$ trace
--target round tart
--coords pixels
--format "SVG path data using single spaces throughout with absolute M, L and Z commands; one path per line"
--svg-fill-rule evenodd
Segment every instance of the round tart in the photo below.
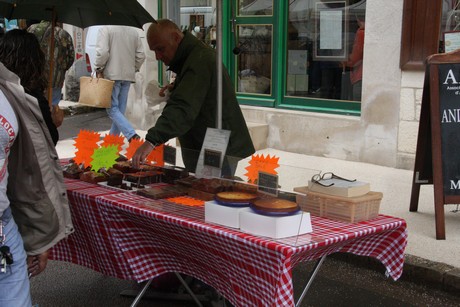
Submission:
M 257 195 L 255 194 L 245 192 L 233 191 L 228 191 L 224 192 L 220 192 L 216 194 L 216 200 L 220 202 L 227 203 L 249 203 L 257 198 Z
M 288 200 L 275 198 L 268 198 L 264 199 L 260 199 L 253 202 L 252 205 L 255 209 L 264 212 L 280 212 L 287 213 L 294 212 L 299 210 L 299 207 L 297 203 Z

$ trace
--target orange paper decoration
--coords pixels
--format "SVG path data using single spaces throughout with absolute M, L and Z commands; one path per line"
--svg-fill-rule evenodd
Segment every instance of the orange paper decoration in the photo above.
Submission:
M 84 165 L 85 168 L 91 165 L 92 160 L 91 156 L 93 155 L 95 149 L 99 147 L 97 143 L 100 141 L 100 134 L 96 132 L 85 130 L 80 130 L 80 131 L 75 141 L 74 147 L 75 146 L 77 150 L 75 154 L 75 163 Z
M 133 139 L 129 144 L 128 148 L 126 150 L 126 157 L 128 160 L 132 159 L 133 156 L 136 151 L 144 142 L 142 139 Z
M 189 197 L 183 196 L 179 197 L 168 198 L 165 200 L 172 202 L 183 205 L 190 206 L 195 206 L 201 207 L 199 206 L 204 206 L 204 201 L 202 200 L 197 199 Z
M 163 159 L 164 151 L 164 145 L 162 144 L 163 145 L 156 146 L 148 156 L 147 155 L 146 161 L 160 167 L 164 166 L 164 157 Z M 133 156 L 136 151 L 145 141 L 143 140 L 139 140 L 134 139 L 130 143 L 126 151 L 126 157 L 131 160 Z
M 146 159 L 148 161 L 154 164 L 155 166 L 162 167 L 164 166 L 164 145 L 162 144 L 160 145 L 155 147 Z
M 122 149 L 122 147 L 124 144 L 124 137 L 120 135 L 116 135 L 108 134 L 104 137 L 103 142 L 101 145 L 103 147 L 107 147 L 111 145 L 116 145 L 118 150 L 118 155 Z
M 268 155 L 265 158 L 263 154 L 261 155 L 253 155 L 249 162 L 249 166 L 245 168 L 248 172 L 244 175 L 248 177 L 248 183 L 256 184 L 257 182 L 259 172 L 263 172 L 275 175 L 278 175 L 276 170 L 279 166 L 278 161 L 279 161 L 279 157 L 272 156 Z

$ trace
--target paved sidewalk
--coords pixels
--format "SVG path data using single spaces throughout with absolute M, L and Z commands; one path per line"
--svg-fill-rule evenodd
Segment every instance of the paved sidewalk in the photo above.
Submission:
M 312 175 L 320 171 L 327 172 L 333 172 L 338 175 L 371 183 L 371 190 L 384 193 L 380 208 L 380 213 L 404 218 L 408 225 L 408 245 L 406 251 L 407 255 L 403 278 L 418 279 L 435 284 L 447 290 L 453 290 L 460 291 L 460 211 L 456 212 L 457 205 L 445 205 L 446 240 L 436 240 L 435 233 L 434 198 L 432 185 L 425 185 L 421 187 L 418 212 L 409 212 L 413 171 L 398 169 L 370 164 L 320 157 L 297 154 L 269 148 L 256 152 L 261 154 L 279 157 L 279 171 L 280 183 L 283 190 L 292 191 L 293 187 L 307 185 L 308 180 Z M 72 138 L 59 141 L 57 148 L 61 158 L 72 157 L 75 151 Z M 241 162 L 236 175 L 244 178 L 246 172 L 244 163 Z M 108 132 L 110 125 L 110 119 L 106 130 L 98 130 L 103 135 Z M 136 130 L 141 137 L 145 137 L 146 131 Z M 60 107 L 66 108 L 66 104 L 61 102 Z M 177 160 L 181 161 L 179 150 Z M 72 112 L 81 113 L 82 109 Z M 74 103 L 68 103 L 76 109 Z M 92 129 L 85 125 L 84 129 Z M 78 134 L 78 130 L 73 133 Z

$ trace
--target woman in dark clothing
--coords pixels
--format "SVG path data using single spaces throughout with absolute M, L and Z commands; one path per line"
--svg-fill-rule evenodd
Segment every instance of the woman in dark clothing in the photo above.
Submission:
M 24 88 L 26 93 L 35 97 L 38 101 L 44 121 L 45 121 L 55 146 L 59 138 L 59 134 L 57 128 L 52 119 L 50 108 L 48 101 L 44 95 L 44 92 L 47 86 L 47 79 L 45 75 L 45 56 L 40 47 L 39 42 L 35 35 L 24 30 L 16 29 L 7 32 L 0 38 L 0 60 L 8 69 L 16 74 L 21 79 L 21 84 Z

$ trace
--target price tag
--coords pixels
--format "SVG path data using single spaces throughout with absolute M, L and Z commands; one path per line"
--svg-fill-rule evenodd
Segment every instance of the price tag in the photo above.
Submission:
M 276 196 L 278 195 L 278 176 L 276 175 L 263 172 L 259 172 L 258 175 L 258 191 L 263 193 L 270 194 Z
M 220 163 L 222 155 L 222 152 L 215 150 L 208 149 L 204 149 L 204 164 L 205 166 L 209 166 L 217 168 L 219 168 L 221 167 Z
M 165 163 L 170 163 L 168 164 L 175 165 L 176 163 L 176 156 L 177 150 L 175 147 L 167 145 L 165 145 L 164 148 L 163 159 Z

